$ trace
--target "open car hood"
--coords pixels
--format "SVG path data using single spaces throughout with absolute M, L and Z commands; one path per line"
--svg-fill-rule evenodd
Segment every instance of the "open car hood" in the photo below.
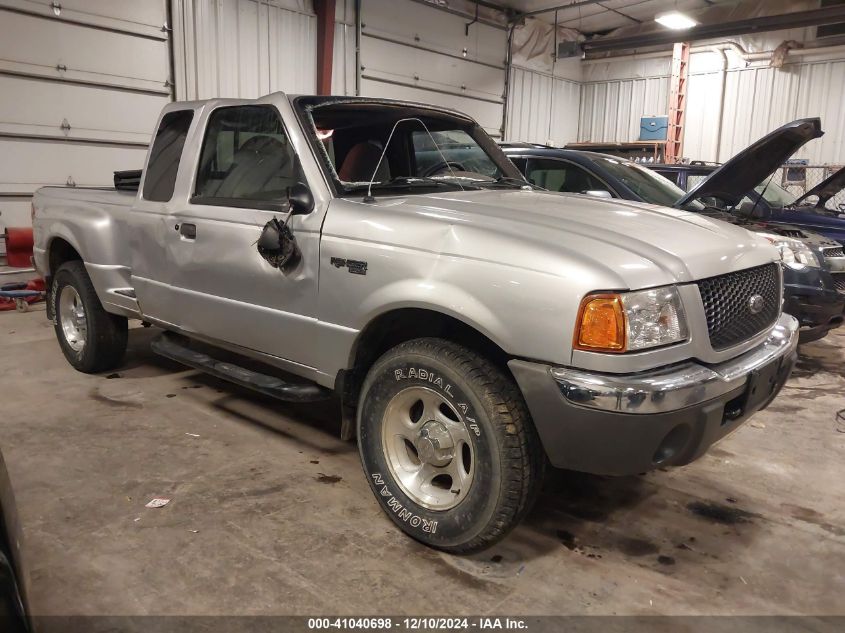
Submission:
M 794 205 L 799 206 L 809 197 L 814 196 L 818 196 L 819 200 L 815 206 L 824 208 L 828 200 L 834 196 L 845 187 L 845 166 L 843 168 L 837 171 L 807 192 L 795 201 Z
M 734 206 L 744 197 L 799 149 L 808 142 L 823 135 L 820 118 L 799 119 L 784 125 L 768 134 L 737 154 L 676 202 L 674 206 L 680 208 L 699 198 L 710 197 L 717 198 L 729 206 Z

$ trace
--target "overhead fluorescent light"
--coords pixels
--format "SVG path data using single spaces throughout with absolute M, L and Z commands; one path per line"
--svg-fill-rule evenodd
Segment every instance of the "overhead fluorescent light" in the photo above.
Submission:
M 697 25 L 698 23 L 690 17 L 678 11 L 673 11 L 661 14 L 660 14 L 655 17 L 656 22 L 667 28 L 675 30 L 683 30 L 691 28 Z

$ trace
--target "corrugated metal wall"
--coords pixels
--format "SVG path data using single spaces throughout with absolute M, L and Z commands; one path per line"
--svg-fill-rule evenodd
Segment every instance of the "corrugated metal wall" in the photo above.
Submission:
M 747 67 L 729 67 L 723 79 L 721 57 L 718 53 L 703 52 L 692 55 L 688 95 L 683 156 L 696 160 L 723 161 L 781 124 L 806 116 L 821 116 L 826 135 L 806 146 L 795 156 L 808 159 L 815 164 L 842 164 L 845 159 L 845 59 L 808 61 L 795 57 L 779 69 L 758 62 Z M 578 141 L 632 141 L 638 138 L 640 116 L 666 113 L 668 109 L 669 58 L 649 59 L 631 59 L 585 64 L 581 92 Z M 724 85 L 724 107 L 720 106 Z M 729 62 L 735 66 L 741 63 L 734 59 Z
M 316 18 L 311 8 L 311 3 L 304 0 L 172 0 L 174 67 L 177 100 L 187 100 L 223 97 L 253 98 L 280 90 L 291 93 L 313 93 L 316 89 Z
M 807 144 L 795 157 L 809 159 L 812 164 L 840 164 L 845 162 L 845 148 L 843 144 L 845 129 L 845 59 L 827 61 L 790 63 L 779 69 L 764 67 L 728 71 L 725 81 L 724 109 L 717 153 L 716 131 L 719 127 L 718 95 L 721 89 L 721 72 L 710 72 L 692 75 L 690 79 L 689 104 L 685 133 L 684 155 L 692 158 L 723 161 L 776 127 L 797 118 L 808 116 L 820 116 L 826 135 L 820 139 Z
M 581 87 L 579 83 L 554 77 L 550 74 L 514 67 L 511 70 L 506 129 L 506 140 L 561 145 L 577 140 L 579 119 L 579 107 L 581 95 Z
M 638 139 L 641 115 L 666 114 L 668 107 L 670 60 L 661 58 L 645 60 L 635 59 L 616 62 L 584 63 L 584 78 L 581 95 L 578 141 L 611 142 L 624 142 Z

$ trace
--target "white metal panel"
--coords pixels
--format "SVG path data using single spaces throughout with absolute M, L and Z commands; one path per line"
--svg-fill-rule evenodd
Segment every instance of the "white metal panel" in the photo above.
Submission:
M 162 40 L 168 39 L 165 27 L 167 14 L 164 0 L 145 1 L 131 0 L 64 0 L 57 2 L 50 0 L 0 0 L 0 6 L 44 16 L 61 21 L 69 21 L 138 34 Z
M 134 143 L 146 146 L 161 108 L 170 101 L 166 95 L 141 93 L 17 76 L 0 76 L 0 94 L 14 96 L 0 100 L 0 135 L 32 136 Z M 62 128 L 64 121 L 71 127 Z
M 364 77 L 361 83 L 361 92 L 363 96 L 387 98 L 413 101 L 432 104 L 457 110 L 472 117 L 492 136 L 499 136 L 502 122 L 502 105 L 456 95 L 439 93 L 433 91 L 369 80 Z
M 456 56 L 471 61 L 478 61 L 504 67 L 507 35 L 505 30 L 477 22 L 469 27 L 469 35 L 465 34 L 467 19 L 412 0 L 362 0 L 362 27 L 364 33 L 390 39 Z
M 291 10 L 291 3 L 277 0 L 172 0 L 174 29 L 173 36 L 176 95 L 178 100 L 187 100 L 223 97 L 253 98 L 278 90 L 290 93 L 313 93 L 316 88 L 316 17 L 306 10 Z
M 430 102 L 458 109 L 476 118 L 491 134 L 500 135 L 504 110 L 505 61 L 507 36 L 506 31 L 483 23 L 475 23 L 467 28 L 467 18 L 410 0 L 362 0 L 362 38 L 361 42 L 362 94 Z
M 31 196 L 0 196 L 0 227 L 28 227 L 31 223 Z M 0 241 L 0 253 L 5 253 L 5 243 Z
M 479 64 L 469 64 L 461 59 L 427 51 L 410 48 L 405 45 L 364 36 L 361 43 L 363 74 L 372 79 L 410 83 L 417 87 L 448 91 L 467 97 L 492 100 L 501 103 L 504 86 L 504 69 Z
M 628 142 L 637 140 L 639 136 L 640 118 L 644 116 L 667 113 L 669 84 L 668 77 L 651 77 L 647 78 L 603 82 L 585 83 L 582 87 L 578 135 L 579 141 L 606 142 Z
M 796 154 L 796 158 L 807 158 L 814 164 L 842 164 L 845 160 L 845 108 L 845 60 L 786 64 L 782 69 L 755 67 L 728 70 L 725 80 L 724 108 L 718 154 L 715 137 L 719 121 L 718 97 L 720 93 L 721 72 L 693 74 L 690 78 L 687 120 L 685 129 L 684 156 L 694 159 L 724 161 L 780 125 L 800 117 L 821 116 L 825 136 L 809 143 Z
M 337 22 L 335 26 L 333 53 L 332 86 L 332 94 L 339 95 L 354 95 L 356 90 L 355 25 Z
M 136 169 L 142 168 L 146 152 L 146 147 L 127 147 L 63 141 L 7 138 L 0 138 L 0 156 L 4 156 L 0 194 L 20 194 L 31 193 L 41 186 L 71 182 L 79 186 L 99 186 L 112 184 L 113 170 Z
M 580 84 L 530 70 L 514 67 L 511 73 L 506 131 L 506 140 L 540 143 L 549 143 L 560 146 L 577 140 L 580 97 Z
M 31 15 L 0 10 L 0 71 L 57 79 L 63 79 L 168 93 L 167 85 L 169 62 L 166 41 L 137 36 Z

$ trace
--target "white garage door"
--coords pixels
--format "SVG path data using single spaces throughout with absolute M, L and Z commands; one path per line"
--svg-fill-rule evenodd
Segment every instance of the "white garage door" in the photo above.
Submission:
M 0 0 L 0 185 L 0 226 L 29 226 L 30 195 L 42 185 L 106 186 L 112 184 L 113 170 L 142 168 L 147 145 L 160 108 L 170 101 L 169 62 L 166 0 Z
M 467 31 L 468 19 L 410 0 L 362 0 L 361 95 L 413 100 L 432 103 L 462 111 L 472 116 L 493 136 L 501 136 L 505 72 L 506 30 L 481 23 L 472 24 Z

